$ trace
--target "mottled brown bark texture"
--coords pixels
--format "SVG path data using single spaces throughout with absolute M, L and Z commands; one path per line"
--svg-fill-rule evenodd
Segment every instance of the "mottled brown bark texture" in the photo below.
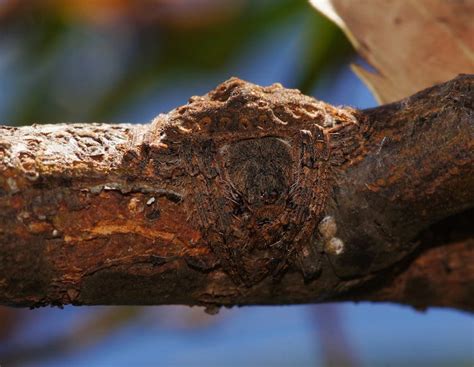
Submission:
M 473 228 L 474 188 L 474 76 L 462 75 L 396 103 L 362 111 L 344 107 L 337 108 L 276 84 L 265 88 L 232 78 L 202 97 L 192 97 L 188 104 L 158 117 L 149 125 L 78 124 L 38 125 L 27 127 L 0 127 L 0 304 L 15 306 L 122 304 L 172 304 L 205 305 L 211 310 L 221 306 L 261 304 L 286 304 L 351 300 L 395 301 L 420 307 L 445 306 L 472 311 L 474 307 Z

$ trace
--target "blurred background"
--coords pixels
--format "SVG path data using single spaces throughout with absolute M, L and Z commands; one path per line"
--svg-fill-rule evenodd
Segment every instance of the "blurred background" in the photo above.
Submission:
M 350 62 L 361 63 L 343 35 L 334 25 L 314 11 L 305 0 L 31 0 L 0 0 L 0 123 L 8 125 L 61 122 L 147 122 L 158 114 L 186 103 L 190 96 L 203 94 L 233 75 L 261 85 L 277 82 L 336 105 L 344 104 L 360 108 L 374 107 L 376 102 L 366 87 L 349 71 Z M 176 306 L 158 307 L 73 307 L 28 310 L 0 308 L 0 366 L 273 366 L 474 366 L 474 324 L 472 316 L 455 310 L 437 309 L 420 312 L 404 306 L 377 304 L 328 304 L 313 306 L 257 307 L 225 309 L 215 316 L 206 315 L 202 309 Z

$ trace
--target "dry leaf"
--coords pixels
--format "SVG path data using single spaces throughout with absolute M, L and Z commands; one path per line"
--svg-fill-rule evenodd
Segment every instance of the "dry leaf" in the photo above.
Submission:
M 425 88 L 450 79 L 461 73 L 474 73 L 474 0 L 314 0 L 310 0 L 313 6 L 337 24 L 346 34 L 362 57 L 376 69 L 375 73 L 354 64 L 353 69 L 372 90 L 379 102 L 386 103 L 398 100 Z

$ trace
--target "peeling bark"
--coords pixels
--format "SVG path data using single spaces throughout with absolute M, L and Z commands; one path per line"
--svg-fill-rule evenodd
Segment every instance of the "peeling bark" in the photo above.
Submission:
M 400 102 L 364 111 L 331 106 L 278 85 L 261 87 L 232 78 L 203 97 L 192 97 L 189 103 L 155 119 L 150 125 L 65 124 L 24 127 L 0 127 L 0 304 L 18 306 L 117 304 L 182 304 L 207 306 L 211 310 L 219 306 L 321 302 L 343 299 L 393 301 L 421 307 L 444 306 L 474 310 L 472 221 L 462 228 L 463 238 L 434 246 L 421 237 L 438 226 L 446 231 L 453 226 L 440 221 L 457 215 L 461 222 L 471 217 L 474 206 L 474 137 L 473 76 L 465 75 L 423 91 Z

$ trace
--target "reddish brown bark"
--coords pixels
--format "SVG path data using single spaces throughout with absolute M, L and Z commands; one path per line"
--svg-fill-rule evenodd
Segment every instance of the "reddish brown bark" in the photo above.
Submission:
M 474 257 L 474 239 L 469 239 L 462 242 L 449 244 L 429 249 L 423 254 L 415 259 L 409 266 L 386 285 L 374 291 L 367 299 L 407 303 L 422 309 L 430 305 L 449 307 L 455 304 L 458 308 L 472 311 L 472 299 L 474 295 L 474 285 L 472 277 L 474 270 L 474 265 L 472 261 Z
M 467 218 L 474 205 L 473 112 L 473 77 L 465 75 L 394 104 L 363 111 L 333 107 L 278 85 L 263 88 L 233 78 L 203 97 L 193 97 L 188 104 L 156 118 L 150 125 L 116 125 L 94 124 L 48 125 L 18 128 L 0 127 L 0 304 L 22 306 L 77 304 L 161 304 L 178 303 L 211 307 L 250 304 L 281 304 L 328 301 L 340 299 L 392 301 L 423 307 L 434 305 L 474 310 L 472 252 L 472 227 L 464 225 L 462 242 L 430 248 L 420 236 L 439 221 L 454 215 Z M 439 270 L 447 261 L 449 272 Z

